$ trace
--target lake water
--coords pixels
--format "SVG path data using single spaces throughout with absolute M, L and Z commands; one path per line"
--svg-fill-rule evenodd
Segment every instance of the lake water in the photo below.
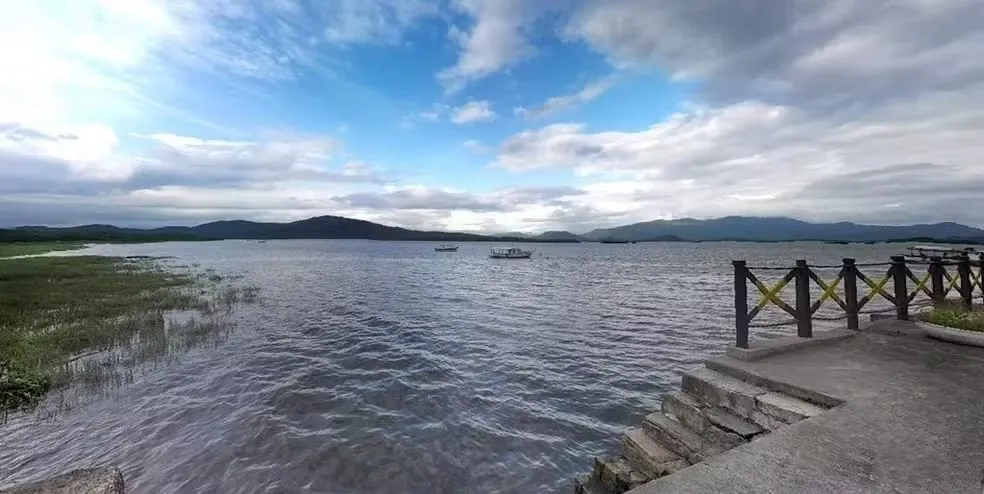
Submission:
M 132 383 L 47 421 L 21 415 L 0 426 L 0 488 L 81 467 L 113 463 L 123 469 L 129 492 L 519 493 L 571 493 L 573 476 L 590 471 L 593 456 L 616 452 L 621 432 L 658 407 L 662 394 L 679 386 L 678 373 L 719 352 L 733 339 L 732 259 L 747 259 L 750 264 L 792 265 L 798 257 L 817 263 L 836 263 L 846 256 L 865 262 L 886 261 L 901 245 L 749 244 L 539 244 L 534 260 L 489 260 L 489 244 L 462 244 L 458 253 L 435 253 L 430 243 L 355 241 L 224 242 L 97 246 L 88 254 L 174 256 L 170 264 L 198 264 L 260 288 L 259 300 L 233 315 L 234 330 L 223 344 L 183 354 L 178 361 L 143 370 Z

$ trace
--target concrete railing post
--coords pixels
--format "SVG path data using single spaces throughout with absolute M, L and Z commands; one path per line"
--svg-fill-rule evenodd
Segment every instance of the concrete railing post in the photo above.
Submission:
M 795 283 L 796 299 L 796 316 L 798 331 L 798 336 L 804 338 L 812 338 L 813 334 L 812 327 L 812 316 L 811 309 L 812 303 L 810 297 L 810 269 L 806 260 L 796 260 L 796 267 Z
M 844 286 L 845 304 L 847 308 L 847 325 L 848 329 L 859 330 L 858 306 L 859 302 L 858 298 L 857 273 L 856 260 L 852 258 L 843 258 L 843 276 Z
M 894 282 L 894 296 L 896 304 L 896 316 L 898 320 L 909 320 L 909 296 L 907 284 L 907 270 L 905 256 L 894 256 L 891 258 L 892 264 L 892 274 Z
M 747 268 L 746 261 L 742 260 L 733 261 L 734 271 L 735 307 L 736 341 L 737 348 L 748 348 L 749 332 L 748 307 L 747 292 Z

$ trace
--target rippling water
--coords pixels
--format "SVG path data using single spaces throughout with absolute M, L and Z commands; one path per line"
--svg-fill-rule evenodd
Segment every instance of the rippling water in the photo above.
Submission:
M 791 264 L 797 257 L 828 264 L 852 255 L 861 262 L 884 261 L 901 246 L 709 243 L 705 244 L 536 245 L 537 257 L 529 261 L 490 261 L 486 244 L 463 244 L 457 253 L 434 253 L 430 244 L 357 241 L 229 241 L 94 247 L 89 254 L 176 256 L 172 263 L 200 265 L 260 287 L 260 300 L 234 314 L 235 331 L 224 344 L 183 355 L 177 362 L 146 370 L 118 391 L 48 421 L 20 415 L 0 427 L 0 487 L 92 465 L 115 464 L 124 470 L 129 492 L 570 493 L 574 476 L 591 469 L 592 456 L 614 452 L 621 432 L 657 407 L 662 394 L 678 385 L 678 372 L 720 351 L 732 339 L 733 315 L 731 260 L 743 258 L 754 264 Z

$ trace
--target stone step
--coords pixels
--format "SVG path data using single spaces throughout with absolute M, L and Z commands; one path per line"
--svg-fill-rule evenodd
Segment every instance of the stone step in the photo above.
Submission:
M 701 368 L 683 373 L 682 382 L 683 389 L 709 408 L 724 408 L 729 412 L 752 422 L 769 431 L 820 414 L 826 409 L 791 396 L 747 383 L 736 378 L 708 368 Z
M 766 429 L 751 421 L 743 418 L 733 413 L 722 407 L 712 407 L 703 410 L 703 414 L 710 423 L 724 430 L 735 434 L 747 440 L 764 433 Z
M 723 407 L 744 418 L 754 420 L 753 413 L 756 409 L 756 397 L 768 393 L 766 389 L 751 385 L 730 376 L 703 367 L 683 373 L 682 378 L 682 390 L 697 398 L 706 407 Z
M 613 494 L 603 490 L 594 479 L 589 475 L 575 478 L 575 488 L 574 490 L 575 494 Z
M 694 397 L 682 391 L 674 391 L 664 396 L 662 403 L 661 409 L 664 414 L 672 416 L 684 425 L 696 432 L 701 433 L 712 425 L 703 412 L 702 406 Z
M 628 461 L 624 458 L 620 456 L 614 458 L 604 459 L 596 458 L 594 470 L 592 474 L 592 481 L 598 488 L 607 493 L 614 494 L 621 494 L 645 483 L 652 479 L 651 478 L 633 470 Z
M 756 396 L 756 405 L 755 416 L 751 418 L 757 423 L 770 430 L 774 430 L 785 425 L 792 424 L 808 418 L 816 416 L 825 411 L 825 409 L 813 404 L 785 394 L 774 392 L 769 392 L 764 394 Z
M 767 378 L 736 364 L 730 359 L 719 358 L 705 361 L 704 364 L 707 368 L 738 379 L 752 385 L 764 388 L 768 390 L 785 394 L 817 405 L 823 408 L 832 408 L 843 404 L 843 400 L 826 394 L 820 393 L 815 390 L 801 387 L 788 383 Z
M 633 470 L 650 479 L 654 479 L 677 471 L 690 465 L 685 459 L 657 442 L 641 428 L 630 428 L 623 435 L 623 443 L 622 456 L 626 459 Z
M 744 437 L 733 432 L 720 427 L 713 423 L 706 414 L 708 410 L 692 396 L 682 391 L 677 391 L 669 394 L 664 398 L 662 408 L 663 413 L 673 418 L 691 430 L 699 434 L 705 441 L 716 445 L 725 450 L 731 449 L 747 442 Z
M 698 463 L 729 449 L 721 447 L 710 441 L 706 441 L 704 437 L 688 428 L 670 416 L 660 413 L 654 413 L 646 416 L 643 422 L 643 428 L 647 434 L 660 444 L 664 446 L 672 452 L 686 459 L 692 464 Z

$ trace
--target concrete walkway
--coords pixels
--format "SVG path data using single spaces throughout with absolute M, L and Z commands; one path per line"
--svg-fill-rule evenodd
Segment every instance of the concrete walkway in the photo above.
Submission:
M 819 394 L 844 403 L 813 418 L 804 420 L 720 455 L 632 490 L 631 494 L 680 493 L 879 493 L 983 493 L 984 488 L 984 349 L 956 345 L 928 339 L 915 324 L 895 321 L 879 321 L 860 334 L 839 342 L 745 362 L 725 357 L 708 363 L 708 367 L 721 366 L 751 382 L 764 380 Z

